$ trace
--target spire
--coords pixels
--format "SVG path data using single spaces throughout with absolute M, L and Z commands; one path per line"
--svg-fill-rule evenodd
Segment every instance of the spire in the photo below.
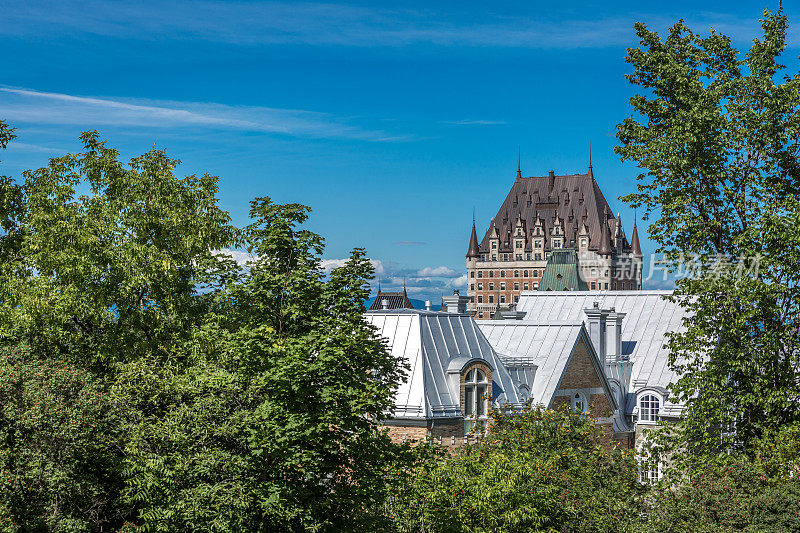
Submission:
M 608 226 L 608 214 L 605 210 L 604 215 L 600 221 L 601 227 L 601 236 L 600 245 L 599 249 L 597 253 L 600 255 L 610 255 L 612 252 L 610 242 L 610 238 Z
M 591 145 L 591 141 L 589 141 L 589 158 L 588 177 L 593 178 L 592 154 Z
M 517 178 L 521 178 L 521 146 L 518 145 L 518 163 Z
M 472 258 L 476 258 L 480 256 L 479 248 L 476 231 L 475 221 L 473 216 L 473 221 L 471 234 L 468 249 L 466 256 L 468 259 Z
M 631 249 L 634 256 L 639 257 L 643 256 L 640 245 L 637 226 L 636 219 L 636 214 L 635 217 L 633 229 L 631 240 Z
M 382 293 L 381 292 L 380 277 L 378 280 L 378 286 L 377 291 L 378 289 L 378 294 Z

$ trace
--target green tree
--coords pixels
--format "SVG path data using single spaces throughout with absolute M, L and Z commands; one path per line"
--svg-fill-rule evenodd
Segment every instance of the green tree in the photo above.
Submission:
M 687 404 L 675 440 L 676 461 L 751 449 L 751 443 L 767 431 L 800 419 L 800 271 L 796 266 L 800 260 L 800 162 L 798 156 L 800 125 L 800 75 L 777 62 L 785 47 L 787 21 L 781 9 L 776 13 L 765 12 L 761 25 L 764 35 L 742 56 L 727 37 L 713 31 L 705 38 L 694 33 L 680 21 L 663 38 L 640 23 L 635 26 L 641 47 L 628 49 L 627 61 L 635 70 L 627 79 L 641 91 L 630 100 L 634 114 L 617 126 L 620 145 L 614 148 L 624 161 L 635 162 L 642 170 L 638 178 L 638 191 L 623 198 L 656 218 L 647 231 L 675 269 L 689 261 L 695 275 L 677 280 L 674 298 L 690 311 L 686 332 L 670 337 L 670 365 L 681 377 L 671 388 L 675 402 Z
M 0 182 L 1 245 L 15 252 L 0 258 L 0 347 L 24 351 L 25 356 L 4 360 L 5 370 L 26 388 L 10 397 L 50 390 L 47 407 L 28 407 L 0 421 L 8 439 L 0 442 L 0 458 L 26 452 L 26 465 L 41 464 L 41 471 L 58 472 L 58 480 L 30 485 L 28 497 L 3 499 L 0 513 L 25 530 L 94 530 L 127 527 L 150 531 L 252 531 L 362 529 L 379 527 L 385 467 L 396 460 L 396 449 L 376 424 L 387 408 L 402 369 L 362 317 L 372 268 L 362 249 L 355 249 L 346 265 L 327 274 L 321 269 L 322 237 L 297 227 L 306 220 L 308 208 L 298 205 L 280 206 L 263 197 L 252 202 L 252 224 L 241 229 L 230 226 L 228 214 L 219 207 L 217 177 L 174 175 L 178 161 L 155 149 L 126 163 L 94 133 L 85 133 L 83 152 L 52 159 L 46 167 L 24 173 L 21 185 L 9 179 Z M 66 407 L 85 391 L 102 399 L 87 412 L 71 407 L 48 419 L 36 410 Z M 54 459 L 56 444 L 45 446 L 36 441 L 56 426 L 69 463 Z M 233 246 L 247 247 L 255 259 L 242 266 L 218 251 Z M 63 367 L 72 380 L 59 392 L 47 379 L 47 369 Z M 113 444 L 89 446 L 100 427 Z M 59 521 L 49 516 L 54 501 L 62 505 Z M 89 517 L 85 502 L 102 501 Z M 3 142 L 10 139 L 10 130 L 2 123 Z
M 397 468 L 394 473 L 398 487 L 388 505 L 388 513 L 392 516 L 399 531 L 459 532 L 542 531 L 623 531 L 637 519 L 638 497 L 645 488 L 638 483 L 636 462 L 631 453 L 605 442 L 594 420 L 571 410 L 553 411 L 538 407 L 528 407 L 520 412 L 509 414 L 496 411 L 486 439 L 449 455 L 432 446 L 420 446 L 414 466 Z

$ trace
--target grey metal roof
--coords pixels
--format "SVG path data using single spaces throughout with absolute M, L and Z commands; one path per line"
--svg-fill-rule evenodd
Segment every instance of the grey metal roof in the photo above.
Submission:
M 628 383 L 622 383 L 628 393 L 636 394 L 650 387 L 661 391 L 678 377 L 668 366 L 669 351 L 665 346 L 667 332 L 684 332 L 683 318 L 688 316 L 687 311 L 678 304 L 665 300 L 664 296 L 672 295 L 672 291 L 586 291 L 544 292 L 522 291 L 516 310 L 526 312 L 525 321 L 544 323 L 555 321 L 587 321 L 583 309 L 592 308 L 596 301 L 601 309 L 614 308 L 617 312 L 626 313 L 622 326 L 622 354 L 629 357 L 632 365 Z M 682 406 L 667 401 L 661 411 L 666 415 L 679 415 Z M 629 401 L 625 411 L 630 413 L 635 404 Z M 617 378 L 610 374 L 608 378 Z
M 521 405 L 519 393 L 511 377 L 495 351 L 470 315 L 409 309 L 369 311 L 364 315 L 368 322 L 377 327 L 379 334 L 386 338 L 391 354 L 406 360 L 410 367 L 409 375 L 399 386 L 395 398 L 395 418 L 427 419 L 461 417 L 460 402 L 460 372 L 464 365 L 475 359 L 482 360 L 492 368 L 492 386 L 495 403 Z
M 479 326 L 489 341 L 513 369 L 515 360 L 529 360 L 536 366 L 535 375 L 531 389 L 531 398 L 533 403 L 549 406 L 576 345 L 582 337 L 589 347 L 590 354 L 595 360 L 596 368 L 602 373 L 602 363 L 598 360 L 582 322 L 578 321 L 567 321 L 544 323 L 528 320 L 522 321 L 511 320 L 507 321 L 480 321 Z

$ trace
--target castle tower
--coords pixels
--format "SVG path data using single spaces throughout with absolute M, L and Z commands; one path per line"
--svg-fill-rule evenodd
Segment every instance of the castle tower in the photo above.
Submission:
M 590 163 L 587 174 L 556 175 L 553 170 L 543 177 L 523 177 L 519 164 L 513 185 L 482 238 L 478 240 L 474 218 L 466 257 L 468 308 L 477 319 L 489 319 L 499 307 L 503 310 L 511 309 L 522 291 L 538 290 L 549 258 L 554 250 L 574 250 L 581 282 L 579 286 L 590 291 L 623 290 L 641 290 L 642 257 L 637 228 L 634 222 L 631 242 L 627 240 L 620 216 L 614 216 L 596 180 Z

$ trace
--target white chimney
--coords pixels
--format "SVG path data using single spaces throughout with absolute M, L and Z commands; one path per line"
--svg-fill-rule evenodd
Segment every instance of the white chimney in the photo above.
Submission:
M 386 299 L 382 299 L 381 303 L 382 307 L 382 309 L 387 310 L 389 309 L 389 301 Z
M 606 344 L 607 336 L 607 320 L 612 311 L 605 309 L 600 309 L 598 302 L 594 302 L 593 307 L 584 309 L 586 315 L 588 320 L 588 333 L 597 353 L 599 359 L 604 362 L 608 352 Z
M 608 331 L 607 338 L 607 342 L 608 356 L 614 356 L 615 359 L 620 359 L 622 356 L 622 323 L 626 314 L 616 312 L 612 307 L 611 312 L 608 316 L 607 327 Z
M 453 295 L 444 297 L 443 300 L 448 312 L 451 313 L 462 314 L 466 313 L 466 306 L 470 299 L 466 296 L 460 296 L 458 290 L 454 290 Z
M 430 300 L 426 300 L 425 303 L 425 309 L 429 311 L 430 311 L 432 306 L 432 302 Z

